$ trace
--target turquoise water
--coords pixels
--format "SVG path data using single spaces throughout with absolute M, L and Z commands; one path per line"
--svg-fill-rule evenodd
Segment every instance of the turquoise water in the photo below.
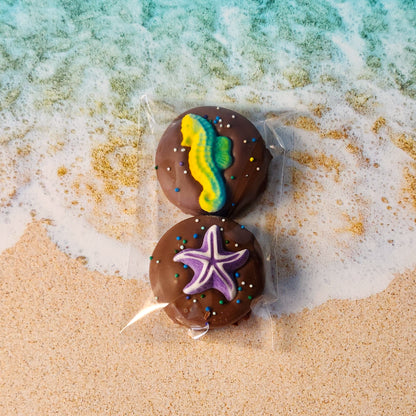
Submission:
M 1 5 L 2 107 L 9 106 L 22 115 L 31 107 L 62 106 L 69 103 L 95 110 L 94 95 L 106 100 L 107 111 L 135 111 L 135 97 L 138 91 L 169 100 L 185 97 L 189 100 L 220 101 L 235 99 L 242 104 L 257 101 L 264 108 L 276 108 L 276 92 L 297 87 L 327 92 L 337 83 L 337 97 L 340 101 L 348 89 L 365 84 L 371 94 L 381 89 L 391 88 L 410 98 L 415 98 L 415 68 L 416 14 L 414 1 L 281 1 L 277 2 L 249 1 L 224 2 L 186 1 L 125 1 L 109 2 L 102 1 L 3 1 Z M 80 103 L 80 93 L 91 96 L 89 101 Z
M 142 227 L 141 215 L 160 218 L 163 229 L 182 217 L 179 212 L 165 219 L 171 207 L 154 208 L 160 197 L 148 197 L 157 187 L 151 167 L 155 143 L 171 117 L 190 105 L 213 104 L 234 108 L 256 121 L 275 115 L 278 130 L 289 150 L 284 180 L 285 194 L 271 210 L 264 207 L 242 219 L 262 232 L 258 217 L 277 216 L 279 286 L 281 299 L 279 312 L 290 312 L 319 304 L 329 298 L 363 297 L 384 289 L 397 272 L 414 265 L 416 198 L 409 189 L 416 174 L 416 83 L 416 6 L 414 1 L 226 1 L 81 1 L 68 0 L 2 1 L 0 5 L 0 250 L 14 244 L 32 218 L 47 219 L 48 232 L 61 249 L 76 257 L 85 258 L 89 267 L 127 277 L 146 276 L 148 253 L 161 231 L 156 225 Z M 143 95 L 149 100 L 155 119 L 154 130 L 143 127 Z M 272 173 L 272 185 L 280 182 Z M 137 248 L 132 256 L 131 243 Z

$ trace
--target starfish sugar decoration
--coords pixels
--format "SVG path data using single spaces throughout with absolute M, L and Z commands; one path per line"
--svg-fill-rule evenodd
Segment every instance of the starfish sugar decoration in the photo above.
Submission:
M 237 292 L 236 282 L 233 276 L 233 272 L 245 264 L 249 256 L 249 250 L 245 249 L 235 252 L 227 251 L 223 249 L 220 228 L 216 225 L 212 225 L 205 234 L 201 248 L 197 249 L 185 249 L 174 256 L 173 260 L 176 262 L 181 262 L 193 269 L 194 275 L 191 281 L 184 287 L 183 292 L 190 295 L 199 293 L 212 288 L 219 290 L 229 302 L 235 297 Z

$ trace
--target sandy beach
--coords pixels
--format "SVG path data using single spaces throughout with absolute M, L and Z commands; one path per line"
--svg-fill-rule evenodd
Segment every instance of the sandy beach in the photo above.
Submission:
M 0 388 L 0 415 L 41 415 L 64 414 L 95 415 L 170 415 L 231 415 L 238 414 L 291 415 L 410 415 L 415 413 L 416 365 L 415 335 L 416 319 L 416 271 L 398 274 L 386 290 L 369 298 L 355 301 L 332 300 L 315 309 L 272 319 L 273 331 L 269 331 L 269 323 L 257 318 L 225 331 L 211 332 L 200 340 L 194 341 L 176 327 L 165 321 L 163 331 L 154 330 L 165 317 L 156 313 L 120 334 L 120 330 L 137 311 L 143 292 L 135 280 L 126 280 L 89 271 L 79 262 L 61 253 L 49 239 L 41 222 L 34 222 L 28 226 L 20 241 L 0 256 L 0 295 L 2 307 L 0 328 L 2 373 Z M 276 336 L 273 342 L 266 336 L 272 333 Z

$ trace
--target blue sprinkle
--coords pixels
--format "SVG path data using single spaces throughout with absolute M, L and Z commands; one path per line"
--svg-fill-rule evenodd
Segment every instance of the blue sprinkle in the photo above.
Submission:
M 243 225 L 241 225 L 241 229 L 245 229 L 245 226 Z
M 179 192 L 180 190 L 181 189 L 177 187 L 176 189 L 175 187 L 175 192 Z
M 220 120 L 220 116 L 216 116 L 215 120 L 219 121 Z
M 211 309 L 211 308 L 207 306 L 205 309 L 205 310 L 209 312 Z
M 252 138 L 252 142 L 256 142 L 256 138 Z
M 189 300 L 190 298 L 190 296 L 186 296 L 186 299 Z
M 241 303 L 241 301 L 242 300 L 238 299 L 236 301 L 237 304 Z
M 236 278 L 240 277 L 240 274 L 237 272 L 235 272 L 235 276 Z
M 214 119 L 213 124 L 217 124 L 218 122 L 219 121 L 215 120 Z
M 189 266 L 185 264 L 183 266 L 184 269 L 187 269 Z
M 204 115 L 203 118 L 208 119 L 208 115 Z
M 236 204 L 234 203 L 230 204 L 234 207 Z
M 180 241 L 178 240 L 181 240 L 181 236 L 177 236 L 176 239 L 176 240 Z
M 242 287 L 238 287 L 238 291 L 242 291 Z
M 198 238 L 198 234 L 196 232 L 193 236 L 193 238 L 196 238 L 194 239 Z

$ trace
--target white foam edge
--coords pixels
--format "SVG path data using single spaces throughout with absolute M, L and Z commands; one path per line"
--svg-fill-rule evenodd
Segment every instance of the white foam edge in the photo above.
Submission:
M 139 251 L 134 249 L 132 244 L 121 242 L 98 232 L 83 218 L 72 213 L 67 209 L 60 205 L 58 201 L 45 191 L 37 181 L 32 182 L 19 189 L 12 204 L 2 217 L 0 224 L 1 239 L 0 245 L 1 252 L 14 245 L 22 235 L 26 227 L 32 220 L 31 212 L 34 212 L 37 220 L 49 220 L 44 225 L 51 239 L 61 251 L 73 258 L 83 257 L 87 259 L 86 267 L 91 270 L 95 270 L 107 274 L 118 274 L 125 278 L 139 278 L 145 272 L 143 266 L 147 266 L 147 261 Z

